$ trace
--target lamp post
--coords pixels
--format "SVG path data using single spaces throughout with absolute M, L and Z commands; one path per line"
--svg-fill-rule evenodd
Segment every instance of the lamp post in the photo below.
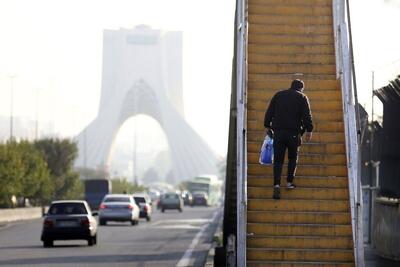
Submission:
M 40 88 L 36 88 L 36 106 L 35 123 L 35 140 L 38 140 L 39 138 L 39 100 Z
M 18 76 L 14 75 L 9 75 L 10 81 L 10 140 L 14 139 L 13 138 L 13 108 L 14 94 L 13 90 L 14 84 L 14 79 Z

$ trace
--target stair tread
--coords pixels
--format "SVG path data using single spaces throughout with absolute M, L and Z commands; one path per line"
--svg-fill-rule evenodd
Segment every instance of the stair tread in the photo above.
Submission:
M 264 264 L 301 264 L 318 265 L 316 266 L 323 265 L 338 264 L 349 263 L 353 263 L 353 261 L 307 261 L 298 261 L 300 260 L 291 261 L 279 260 L 273 261 L 251 260 L 247 260 L 247 263 Z
M 349 249 L 331 248 L 294 248 L 247 248 L 247 250 L 251 250 L 266 251 L 272 250 L 273 251 L 285 250 L 292 251 L 314 251 L 318 252 L 321 251 L 323 252 L 328 251 L 345 251 L 345 252 L 349 251 L 353 251 L 350 247 Z
M 324 211 L 248 211 L 248 213 L 252 213 L 256 214 L 261 213 L 268 213 L 268 214 L 272 213 L 277 214 L 275 213 L 290 214 L 298 215 L 301 214 L 307 214 L 312 215 L 316 214 L 318 215 L 337 214 L 341 214 L 343 215 L 350 214 L 349 212 L 337 211 L 332 211 L 328 212 Z
M 275 239 L 284 239 L 311 240 L 318 240 L 322 239 L 335 240 L 352 240 L 352 235 L 340 236 L 326 236 L 318 235 L 314 236 L 304 235 L 276 235 L 256 234 L 252 234 L 254 235 L 249 235 L 248 234 L 247 239 L 268 239 L 266 238 Z

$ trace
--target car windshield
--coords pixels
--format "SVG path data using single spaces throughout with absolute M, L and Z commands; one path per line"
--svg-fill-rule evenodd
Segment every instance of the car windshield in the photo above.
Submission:
M 129 197 L 108 197 L 103 201 L 106 202 L 125 202 L 129 203 L 130 201 Z
M 146 201 L 144 197 L 134 197 L 134 198 L 137 204 L 138 203 L 146 203 Z
M 87 214 L 87 211 L 85 205 L 82 203 L 55 203 L 57 204 L 52 204 L 49 210 L 48 214 L 53 215 L 58 215 L 77 214 Z

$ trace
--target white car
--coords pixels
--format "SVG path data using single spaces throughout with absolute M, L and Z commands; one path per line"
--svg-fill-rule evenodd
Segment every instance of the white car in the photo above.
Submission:
M 137 225 L 139 222 L 140 209 L 134 199 L 132 195 L 118 194 L 109 194 L 104 197 L 99 207 L 99 221 L 100 225 L 105 225 L 109 221 L 129 221 L 133 225 Z

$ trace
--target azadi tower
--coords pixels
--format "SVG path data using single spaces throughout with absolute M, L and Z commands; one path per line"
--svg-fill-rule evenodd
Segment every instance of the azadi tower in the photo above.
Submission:
M 101 99 L 97 118 L 93 121 L 78 135 L 77 140 L 80 153 L 75 165 L 92 168 L 108 168 L 110 161 L 110 157 L 114 142 L 120 128 L 126 120 L 136 115 L 143 114 L 150 116 L 158 122 L 163 130 L 168 141 L 172 166 L 172 171 L 176 181 L 186 180 L 202 173 L 217 174 L 217 158 L 215 154 L 200 136 L 188 125 L 183 116 L 182 83 L 182 32 L 163 32 L 144 26 L 138 26 L 133 29 L 105 30 L 103 40 L 103 61 Z

